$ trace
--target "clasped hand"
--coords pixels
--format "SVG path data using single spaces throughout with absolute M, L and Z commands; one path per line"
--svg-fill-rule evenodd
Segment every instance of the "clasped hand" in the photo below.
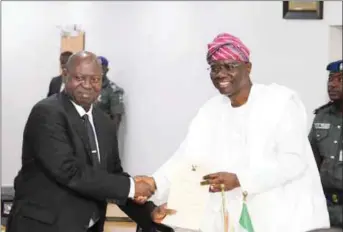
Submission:
M 154 180 L 152 177 L 144 176 L 136 176 L 134 177 L 135 185 L 135 192 L 134 201 L 139 204 L 143 204 L 153 195 L 156 190 L 156 185 Z
M 152 217 L 153 222 L 157 223 L 161 223 L 166 216 L 168 215 L 172 215 L 176 213 L 176 210 L 170 209 L 167 208 L 167 203 L 165 203 L 157 207 L 153 210 L 151 214 L 151 219 Z
M 155 181 L 152 177 L 144 176 L 135 176 L 134 178 L 136 191 L 134 201 L 139 204 L 144 204 L 151 196 L 156 190 L 156 185 Z M 161 223 L 164 218 L 168 215 L 176 214 L 176 210 L 168 209 L 166 203 L 157 207 L 152 211 L 151 216 L 152 220 L 156 223 Z
M 204 181 L 204 183 L 210 185 L 210 187 L 209 191 L 212 192 L 218 192 L 222 191 L 222 186 L 224 191 L 228 191 L 240 186 L 240 184 L 236 174 L 232 173 L 224 172 L 219 172 L 215 173 L 209 174 L 203 177 Z

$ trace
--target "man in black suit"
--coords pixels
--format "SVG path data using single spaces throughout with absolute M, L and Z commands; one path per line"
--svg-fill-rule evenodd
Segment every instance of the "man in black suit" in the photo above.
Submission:
M 148 199 L 156 190 L 138 177 L 133 178 L 123 172 L 118 153 L 116 131 L 110 118 L 93 104 L 101 90 L 101 66 L 94 54 L 87 52 L 79 52 L 70 57 L 66 69 L 67 76 L 64 91 L 38 102 L 33 108 L 30 114 L 24 130 L 22 153 L 22 167 L 14 181 L 15 196 L 8 222 L 7 232 L 98 232 L 103 231 L 105 217 L 106 203 L 114 200 L 124 212 L 141 226 L 148 230 L 152 225 L 152 218 L 156 208 L 154 204 L 141 199 Z
M 56 93 L 63 91 L 64 87 L 64 82 L 63 80 L 66 74 L 66 65 L 68 61 L 69 58 L 73 53 L 69 51 L 65 51 L 60 54 L 60 59 L 59 57 L 60 63 L 60 67 L 62 71 L 62 72 L 59 76 L 53 77 L 49 85 L 49 90 L 47 96 L 48 97 Z

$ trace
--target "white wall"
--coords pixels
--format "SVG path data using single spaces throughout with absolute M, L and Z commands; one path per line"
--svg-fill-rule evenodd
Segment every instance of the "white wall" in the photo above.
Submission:
M 331 26 L 329 30 L 330 30 L 329 35 L 329 59 L 332 61 L 342 59 L 342 26 Z
M 338 26 L 342 26 L 342 1 L 340 0 L 341 1 L 335 0 L 337 1 L 325 1 L 324 4 L 324 8 L 325 20 L 329 25 Z
M 310 120 L 312 120 L 312 110 L 326 101 L 326 74 L 325 67 L 329 59 L 329 26 L 326 20 L 282 20 L 282 2 L 183 2 L 6 2 L 2 3 L 2 58 L 2 185 L 11 185 L 20 165 L 21 145 L 23 128 L 32 105 L 46 95 L 49 81 L 58 71 L 59 33 L 55 26 L 70 23 L 81 24 L 86 32 L 86 49 L 109 58 L 111 67 L 110 76 L 126 90 L 127 117 L 120 132 L 123 141 L 122 156 L 125 169 L 133 174 L 149 174 L 159 166 L 175 151 L 185 135 L 189 122 L 203 102 L 216 93 L 210 82 L 205 59 L 206 45 L 219 32 L 230 32 L 240 37 L 251 50 L 253 66 L 252 80 L 264 83 L 277 82 L 288 86 L 298 91 L 306 105 Z

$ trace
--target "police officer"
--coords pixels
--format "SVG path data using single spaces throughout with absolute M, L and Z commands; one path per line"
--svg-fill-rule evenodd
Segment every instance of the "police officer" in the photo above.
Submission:
M 342 219 L 343 195 L 343 186 L 342 179 L 343 173 L 342 134 L 343 101 L 342 80 L 342 60 L 341 60 L 330 63 L 327 67 L 329 74 L 327 89 L 330 100 L 330 102 L 320 107 L 314 111 L 315 116 L 309 136 L 309 139 L 315 156 L 320 173 L 323 186 L 327 201 L 331 225 L 333 227 L 343 227 Z
M 124 90 L 117 85 L 113 82 L 108 79 L 107 74 L 109 70 L 108 65 L 108 61 L 105 57 L 99 56 L 98 58 L 102 65 L 103 73 L 103 79 L 102 90 L 96 103 L 100 108 L 110 116 L 116 125 L 118 130 L 122 117 L 124 113 L 124 104 L 123 100 Z

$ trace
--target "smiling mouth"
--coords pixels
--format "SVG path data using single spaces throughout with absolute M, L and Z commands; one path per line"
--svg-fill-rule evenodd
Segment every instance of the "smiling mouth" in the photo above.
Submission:
M 341 91 L 331 90 L 327 92 L 329 92 L 329 94 L 339 94 L 340 92 Z
M 87 93 L 82 93 L 80 94 L 82 98 L 90 98 L 91 95 Z
M 220 81 L 219 83 L 218 81 L 218 86 L 221 88 L 223 88 L 227 87 L 231 85 L 231 82 L 227 81 Z

